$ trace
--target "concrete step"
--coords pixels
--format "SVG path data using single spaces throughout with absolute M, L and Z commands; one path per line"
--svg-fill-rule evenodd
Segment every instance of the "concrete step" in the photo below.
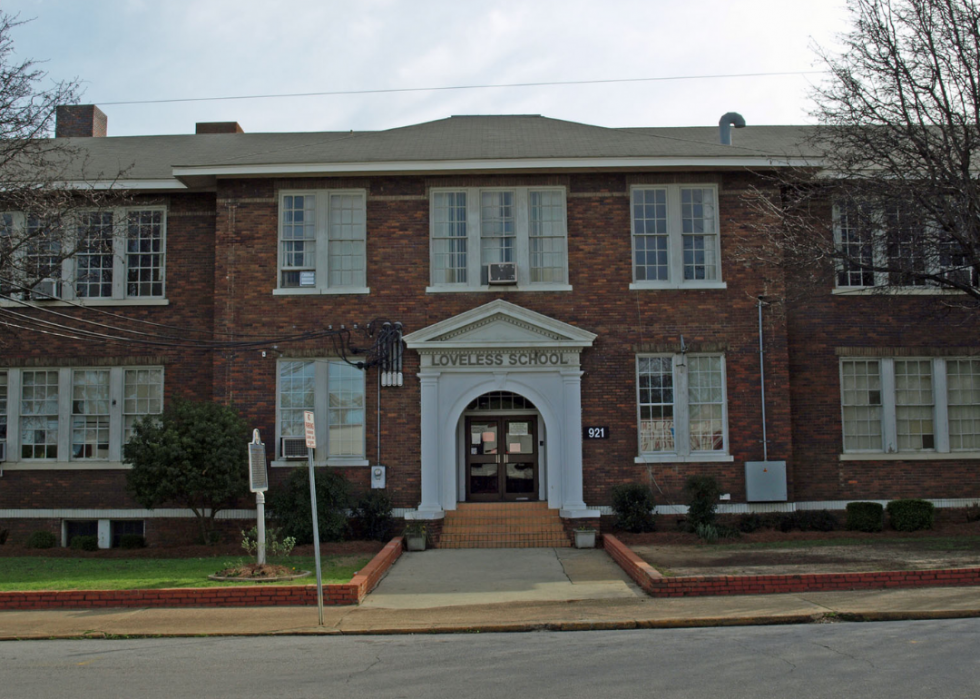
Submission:
M 569 547 L 570 543 L 557 510 L 549 510 L 546 502 L 515 503 L 461 503 L 457 510 L 446 513 L 438 548 L 520 548 L 543 547 Z

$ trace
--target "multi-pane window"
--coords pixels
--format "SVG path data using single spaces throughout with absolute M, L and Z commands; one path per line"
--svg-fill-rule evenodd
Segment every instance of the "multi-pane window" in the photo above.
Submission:
M 873 270 L 867 268 L 874 264 L 873 239 L 867 211 L 853 203 L 843 203 L 836 207 L 836 225 L 837 241 L 842 257 L 839 264 L 837 278 L 837 287 L 852 287 L 873 286 L 875 277 Z
M 48 468 L 59 468 L 61 462 L 99 462 L 122 462 L 124 444 L 131 437 L 135 421 L 144 416 L 160 414 L 163 409 L 163 367 L 69 367 L 37 369 L 11 368 L 0 372 L 0 442 L 6 441 L 8 461 L 38 461 L 53 462 Z M 93 468 L 104 468 L 96 463 Z
M 660 455 L 697 459 L 699 455 L 710 457 L 727 453 L 727 415 L 723 356 L 715 355 L 683 355 L 637 356 L 637 375 L 639 434 L 639 447 L 641 455 L 655 456 Z
M 54 459 L 58 458 L 59 426 L 59 372 L 46 370 L 32 371 L 21 371 L 20 442 L 22 459 Z
M 465 284 L 467 280 L 467 192 L 438 192 L 433 194 L 432 211 L 432 257 L 433 263 L 432 280 L 434 284 Z
M 164 212 L 160 210 L 147 210 L 145 211 L 129 211 L 127 220 L 127 297 L 162 297 L 164 293 Z
M 113 214 L 110 210 L 79 213 L 76 226 L 77 248 L 75 259 L 75 289 L 78 298 L 109 298 L 113 295 L 114 245 Z
M 138 302 L 155 303 L 165 297 L 166 209 L 161 206 L 125 207 L 77 211 L 59 224 L 52 224 L 38 217 L 17 212 L 0 213 L 0 253 L 4 247 L 13 252 L 7 270 L 0 282 L 0 293 L 38 300 L 62 299 L 109 303 L 131 299 Z
M 488 189 L 432 190 L 430 204 L 431 264 L 432 288 L 468 290 L 487 287 L 489 282 L 488 265 L 492 263 L 513 263 L 518 287 L 553 289 L 567 288 L 567 233 L 564 189 L 553 187 L 534 188 L 517 187 L 504 189 Z
M 362 371 L 344 362 L 329 362 L 328 367 L 328 455 L 333 456 L 355 456 L 364 454 L 364 379 Z
M 280 193 L 279 250 L 279 272 L 278 289 L 284 293 L 302 293 L 366 292 L 366 196 L 363 190 L 306 190 Z
M 927 281 L 921 277 L 927 273 L 927 245 L 926 232 L 922 223 L 913 217 L 907 209 L 894 207 L 885 212 L 883 219 L 886 241 L 889 273 L 888 281 L 891 286 L 925 286 Z
M 281 360 L 278 365 L 278 399 L 277 404 L 278 434 L 281 440 L 302 440 L 304 436 L 304 411 L 314 411 L 317 435 L 317 454 L 333 460 L 362 460 L 365 452 L 364 435 L 364 372 L 341 360 L 308 359 L 304 360 Z M 278 449 L 277 454 L 289 453 L 290 449 Z
M 895 453 L 980 451 L 980 359 L 882 358 L 878 359 L 846 359 L 841 361 L 841 380 L 843 445 L 844 453 Z
M 73 372 L 72 387 L 72 431 L 71 454 L 73 459 L 108 459 L 109 452 L 110 374 L 109 370 L 77 370 Z
M 653 185 L 632 187 L 631 194 L 633 256 L 633 288 L 678 288 L 686 286 L 713 285 L 721 283 L 719 226 L 717 211 L 717 189 L 713 186 Z
M 163 409 L 163 368 L 134 368 L 136 369 L 125 369 L 123 399 L 124 433 L 124 441 L 128 442 L 133 436 L 133 426 L 136 421 L 148 415 L 160 414 Z

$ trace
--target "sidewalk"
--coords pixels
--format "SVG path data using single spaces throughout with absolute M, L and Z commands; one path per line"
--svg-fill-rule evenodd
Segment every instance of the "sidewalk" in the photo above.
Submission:
M 324 627 L 318 627 L 316 607 L 133 609 L 42 611 L 8 611 L 0 613 L 0 640 L 123 636 L 127 637 L 225 635 L 371 634 L 552 631 L 716 626 L 971 617 L 980 616 L 980 587 L 902 589 L 898 590 L 661 599 L 627 598 L 569 601 L 512 602 L 409 609 L 374 608 L 369 606 L 324 608 Z

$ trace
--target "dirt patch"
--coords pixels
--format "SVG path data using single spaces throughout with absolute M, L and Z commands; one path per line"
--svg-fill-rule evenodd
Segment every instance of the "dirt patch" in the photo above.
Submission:
M 214 580 L 237 580 L 253 582 L 271 582 L 294 579 L 309 575 L 309 571 L 296 571 L 295 569 L 280 565 L 266 564 L 245 564 L 224 569 L 209 577 Z
M 138 549 L 124 549 L 118 548 L 87 552 L 58 547 L 47 549 L 31 549 L 20 546 L 0 545 L 0 557 L 19 556 L 27 556 L 75 558 L 206 558 L 219 556 L 234 557 L 243 557 L 247 555 L 237 542 L 213 546 L 177 546 L 169 547 L 157 546 Z M 368 555 L 374 555 L 382 549 L 386 542 L 370 541 L 346 541 L 320 544 L 321 555 L 349 555 L 356 559 Z M 292 556 L 314 556 L 314 545 L 296 546 L 292 552 Z

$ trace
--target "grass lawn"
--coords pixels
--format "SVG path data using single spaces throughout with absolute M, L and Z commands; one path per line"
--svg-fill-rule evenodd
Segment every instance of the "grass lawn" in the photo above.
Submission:
M 256 583 L 219 582 L 208 580 L 207 576 L 244 560 L 233 556 L 217 556 L 205 558 L 171 559 L 138 559 L 17 557 L 0 558 L 0 591 L 55 590 L 89 589 L 94 590 L 145 589 L 224 586 Z M 364 567 L 372 559 L 367 554 L 349 555 L 321 555 L 323 584 L 349 582 L 354 573 Z M 314 570 L 314 557 L 295 556 L 281 561 L 269 561 L 302 570 Z M 261 584 L 316 584 L 316 575 L 312 575 L 293 581 Z

